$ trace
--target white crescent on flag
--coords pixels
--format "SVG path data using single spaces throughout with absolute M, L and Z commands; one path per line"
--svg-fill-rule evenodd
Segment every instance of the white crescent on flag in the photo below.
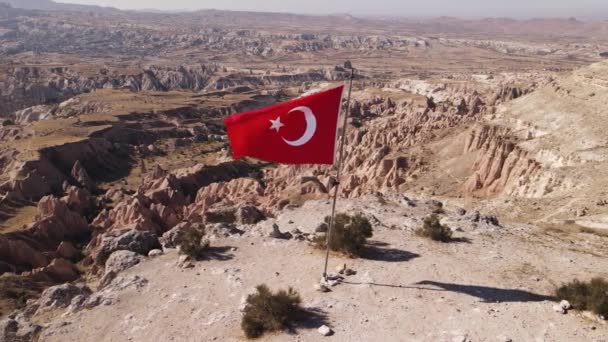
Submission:
M 317 121 L 315 115 L 309 107 L 301 106 L 293 109 L 286 114 L 298 111 L 304 113 L 306 124 L 306 129 L 303 135 L 299 139 L 291 141 L 284 138 L 283 137 L 283 141 L 288 144 L 295 147 L 301 146 L 307 143 L 311 140 L 315 133 L 317 128 Z

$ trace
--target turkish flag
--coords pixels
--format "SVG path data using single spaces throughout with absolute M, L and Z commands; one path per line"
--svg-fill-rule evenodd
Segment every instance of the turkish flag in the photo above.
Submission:
M 234 159 L 248 157 L 285 164 L 334 164 L 334 159 L 338 120 L 340 109 L 343 86 L 339 87 L 265 108 L 249 112 L 232 115 L 224 119 Z

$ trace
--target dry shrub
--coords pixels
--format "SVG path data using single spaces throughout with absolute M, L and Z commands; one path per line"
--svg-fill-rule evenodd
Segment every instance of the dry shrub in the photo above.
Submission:
M 595 278 L 588 282 L 582 282 L 578 280 L 568 283 L 557 289 L 556 296 L 559 300 L 566 299 L 576 310 L 588 310 L 605 317 L 608 317 L 608 282 L 603 278 Z
M 446 213 L 444 208 L 442 207 L 437 207 L 439 208 L 435 208 L 432 213 L 436 215 L 442 215 Z
M 295 321 L 301 309 L 300 307 L 301 299 L 298 293 L 290 287 L 287 291 L 281 290 L 276 293 L 272 293 L 266 285 L 263 284 L 256 287 L 257 293 L 249 295 L 247 299 L 247 305 L 245 308 L 241 323 L 242 328 L 248 338 L 254 338 L 262 336 L 266 332 L 278 331 L 286 328 L 289 323 Z
M 371 224 L 368 219 L 360 214 L 352 216 L 341 213 L 336 215 L 329 240 L 330 250 L 344 253 L 350 256 L 361 256 L 364 248 L 367 242 L 367 238 L 373 237 L 373 229 Z M 314 240 L 317 247 L 322 248 L 326 248 L 326 237 L 319 237 Z M 325 217 L 325 222 L 329 225 L 330 221 L 330 217 Z
M 424 219 L 423 226 L 419 228 L 416 232 L 417 235 L 424 237 L 429 238 L 435 241 L 445 242 L 449 242 L 452 240 L 452 236 L 453 232 L 448 226 L 441 224 L 439 219 L 436 214 L 432 214 Z
M 202 257 L 209 248 L 210 246 L 210 242 L 204 238 L 204 229 L 189 229 L 185 231 L 183 236 L 181 240 L 180 251 L 181 254 L 185 254 L 194 259 L 198 259 Z

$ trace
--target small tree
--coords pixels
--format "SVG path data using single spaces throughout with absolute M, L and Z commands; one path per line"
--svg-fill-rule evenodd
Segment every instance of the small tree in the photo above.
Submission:
M 254 338 L 262 336 L 267 331 L 276 331 L 284 329 L 288 324 L 296 319 L 298 314 L 301 310 L 299 306 L 301 302 L 301 298 L 297 292 L 290 287 L 287 291 L 281 290 L 273 294 L 266 285 L 263 284 L 256 287 L 257 293 L 249 295 L 247 299 L 247 305 L 245 308 L 241 323 L 242 328 L 248 338 Z
M 360 214 L 351 216 L 341 213 L 336 215 L 329 239 L 329 243 L 331 251 L 336 251 L 344 253 L 350 256 L 360 256 L 367 241 L 367 238 L 373 237 L 373 229 L 371 224 L 367 218 Z M 326 249 L 327 237 L 317 237 L 314 241 L 317 247 Z M 329 216 L 325 218 L 325 222 L 329 225 L 331 219 Z
M 180 253 L 187 255 L 194 259 L 200 258 L 206 251 L 210 246 L 210 242 L 204 238 L 204 229 L 197 229 L 193 228 L 185 231 L 183 236 L 181 239 L 180 249 Z
M 451 241 L 453 232 L 449 227 L 441 224 L 439 219 L 436 214 L 432 214 L 424 219 L 423 226 L 416 231 L 417 235 L 424 237 L 429 238 L 435 241 L 446 242 Z
M 595 278 L 588 282 L 583 282 L 576 280 L 566 284 L 556 290 L 556 297 L 561 300 L 564 299 L 568 301 L 576 310 L 589 310 L 599 315 L 606 317 L 608 317 L 608 282 L 603 278 Z

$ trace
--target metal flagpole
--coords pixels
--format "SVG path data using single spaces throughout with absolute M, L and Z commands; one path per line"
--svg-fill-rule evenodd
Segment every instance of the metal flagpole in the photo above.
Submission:
M 346 132 L 350 107 L 350 103 L 352 90 L 352 86 L 355 73 L 355 68 L 353 68 L 351 62 L 347 61 L 344 65 L 346 69 L 350 69 L 351 71 L 349 82 L 349 88 L 348 92 L 346 110 L 343 114 L 344 116 L 342 133 L 339 150 L 339 157 L 337 167 L 336 183 L 334 187 L 334 193 L 331 216 L 326 239 L 326 254 L 323 275 L 323 279 L 327 282 L 327 272 L 330 249 L 330 242 L 332 230 L 334 224 L 335 218 L 336 206 L 339 190 L 341 173 L 344 154 L 344 149 L 346 137 Z

